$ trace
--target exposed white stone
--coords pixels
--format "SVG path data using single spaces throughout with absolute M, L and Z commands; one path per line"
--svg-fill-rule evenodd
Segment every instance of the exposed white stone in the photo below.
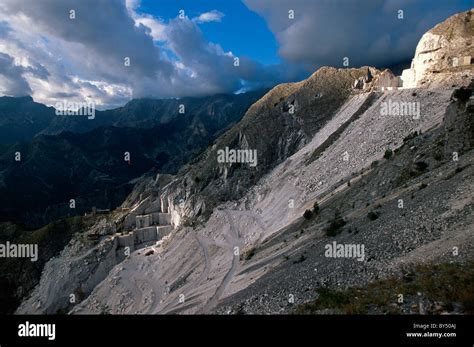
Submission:
M 474 55 L 474 48 L 472 44 L 472 39 L 474 35 L 474 26 L 471 18 L 472 14 L 472 10 L 451 17 L 444 22 L 439 24 L 423 35 L 417 46 L 414 58 L 411 64 L 411 68 L 403 71 L 401 78 L 403 82 L 403 87 L 408 87 L 412 88 L 420 86 L 427 82 L 429 82 L 432 74 L 446 71 L 453 68 L 466 67 L 472 64 L 471 56 Z

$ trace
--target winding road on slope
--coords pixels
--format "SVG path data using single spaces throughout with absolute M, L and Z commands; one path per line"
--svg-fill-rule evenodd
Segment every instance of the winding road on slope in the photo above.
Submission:
M 232 279 L 239 265 L 239 252 L 236 256 L 234 252 L 235 247 L 241 247 L 242 243 L 241 238 L 240 231 L 236 228 L 229 210 L 220 210 L 225 216 L 228 222 L 230 227 L 231 235 L 225 234 L 224 236 L 230 247 L 230 251 L 232 255 L 232 264 L 230 268 L 224 277 L 221 283 L 218 287 L 215 293 L 208 301 L 202 310 L 202 313 L 208 314 L 218 303 L 218 301 L 224 292 L 227 286 Z

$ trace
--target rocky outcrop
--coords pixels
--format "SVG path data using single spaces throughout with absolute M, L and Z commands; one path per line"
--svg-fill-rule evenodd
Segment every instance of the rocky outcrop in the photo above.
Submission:
M 360 77 L 354 82 L 353 87 L 355 89 L 363 90 L 368 91 L 372 85 L 373 76 L 373 72 L 375 72 L 375 74 L 378 74 L 378 71 L 373 68 L 367 68 L 367 72 L 365 76 Z
M 474 25 L 473 10 L 454 15 L 427 32 L 423 36 L 417 46 L 414 59 L 412 61 L 411 68 L 403 71 L 401 78 L 403 82 L 403 87 L 416 87 L 430 82 L 434 74 L 450 71 L 453 72 L 468 69 L 473 69 L 474 57 L 474 47 L 473 43 L 474 31 Z
M 374 90 L 382 91 L 396 89 L 400 86 L 401 82 L 400 78 L 394 75 L 389 69 L 386 69 L 380 73 L 377 77 L 372 84 Z

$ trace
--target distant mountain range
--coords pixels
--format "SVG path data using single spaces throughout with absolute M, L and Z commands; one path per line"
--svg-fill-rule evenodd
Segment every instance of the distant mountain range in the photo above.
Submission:
M 40 134 L 54 135 L 64 132 L 84 133 L 100 127 L 116 126 L 114 127 L 151 128 L 172 122 L 179 119 L 191 124 L 202 122 L 210 134 L 217 132 L 239 120 L 248 107 L 262 96 L 267 91 L 263 90 L 233 95 L 235 94 L 221 94 L 200 98 L 164 99 L 151 99 L 145 98 L 132 100 L 122 107 L 103 111 L 96 111 L 94 118 L 89 120 L 87 116 L 67 115 L 57 115 L 55 107 L 49 107 L 34 101 L 31 96 L 21 97 L 0 96 L 0 144 L 9 144 L 30 139 Z M 185 107 L 180 109 L 180 104 Z
M 114 208 L 121 204 L 134 185 L 132 180 L 151 170 L 167 173 L 174 173 L 185 163 L 203 150 L 226 129 L 239 121 L 249 106 L 263 95 L 265 90 L 235 95 L 218 95 L 202 98 L 164 99 L 136 99 L 117 109 L 96 112 L 94 120 L 83 116 L 56 115 L 55 109 L 35 102 L 31 97 L 0 97 L 0 203 L 0 221 L 20 221 L 32 226 L 38 226 L 63 216 L 89 212 L 94 205 L 100 208 Z M 69 199 L 76 199 L 76 207 L 73 211 L 69 207 Z M 21 153 L 21 161 L 15 161 L 15 153 Z M 125 160 L 125 152 L 130 153 L 130 162 Z

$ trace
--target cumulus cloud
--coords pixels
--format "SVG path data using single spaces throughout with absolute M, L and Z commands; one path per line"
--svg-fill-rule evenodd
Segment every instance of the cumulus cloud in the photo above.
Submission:
M 181 73 L 191 77 L 188 85 L 182 87 L 188 93 L 194 90 L 199 90 L 198 95 L 207 95 L 222 92 L 223 90 L 234 91 L 246 86 L 255 88 L 271 86 L 296 75 L 298 71 L 292 71 L 279 65 L 265 66 L 246 57 L 237 57 L 231 52 L 225 52 L 220 45 L 206 42 L 196 22 L 187 18 L 183 19 L 175 18 L 166 26 L 165 33 L 169 49 L 179 58 Z M 239 59 L 236 67 L 236 58 Z
M 144 14 L 139 15 L 133 11 L 132 15 L 135 21 L 135 25 L 138 26 L 142 25 L 149 29 L 149 35 L 155 40 L 162 41 L 166 40 L 164 33 L 166 25 L 162 22 L 150 15 Z
M 224 15 L 222 12 L 215 10 L 214 10 L 200 14 L 198 17 L 193 18 L 193 22 L 194 21 L 198 23 L 215 22 L 220 22 Z
M 0 51 L 14 58 L 15 63 L 4 75 L 2 85 L 12 93 L 31 93 L 36 100 L 52 105 L 66 97 L 79 102 L 85 99 L 105 108 L 123 104 L 131 98 L 144 97 L 171 97 L 198 96 L 236 91 L 246 86 L 269 86 L 283 78 L 275 67 L 265 67 L 245 57 L 240 57 L 240 67 L 234 66 L 234 54 L 224 51 L 220 45 L 205 40 L 198 23 L 221 20 L 223 14 L 217 11 L 207 12 L 196 18 L 176 18 L 166 22 L 147 14 L 137 12 L 139 0 L 106 1 L 84 0 L 22 0 L 1 0 L 0 15 L 3 20 L 0 26 Z
M 433 2 L 432 0 L 320 0 L 316 1 L 298 0 L 244 0 L 246 6 L 264 17 L 279 43 L 279 54 L 289 62 L 305 64 L 311 71 L 322 65 L 341 66 L 344 57 L 348 57 L 351 66 L 372 65 L 383 67 L 409 60 L 413 56 L 416 45 L 423 33 L 439 22 L 443 20 L 450 14 L 469 9 L 464 1 L 458 0 Z M 398 19 L 399 10 L 403 10 L 403 19 Z M 293 11 L 294 19 L 289 18 L 289 11 Z
M 132 74 L 143 77 L 152 74 L 159 74 L 165 77 L 169 77 L 173 69 L 171 63 L 159 60 L 159 50 L 150 39 L 144 26 L 136 26 L 123 2 L 117 1 L 102 1 L 84 0 L 80 1 L 70 0 L 44 0 L 40 1 L 30 0 L 3 0 L 4 5 L 7 15 L 13 16 L 20 15 L 26 16 L 33 26 L 37 28 L 42 33 L 57 39 L 61 39 L 72 52 L 68 55 L 77 57 L 76 62 L 81 61 L 84 69 L 96 76 L 113 79 L 119 81 L 127 79 L 121 75 Z M 128 56 L 132 63 L 129 70 L 124 64 L 124 60 Z M 71 20 L 70 11 L 74 11 L 75 18 Z

